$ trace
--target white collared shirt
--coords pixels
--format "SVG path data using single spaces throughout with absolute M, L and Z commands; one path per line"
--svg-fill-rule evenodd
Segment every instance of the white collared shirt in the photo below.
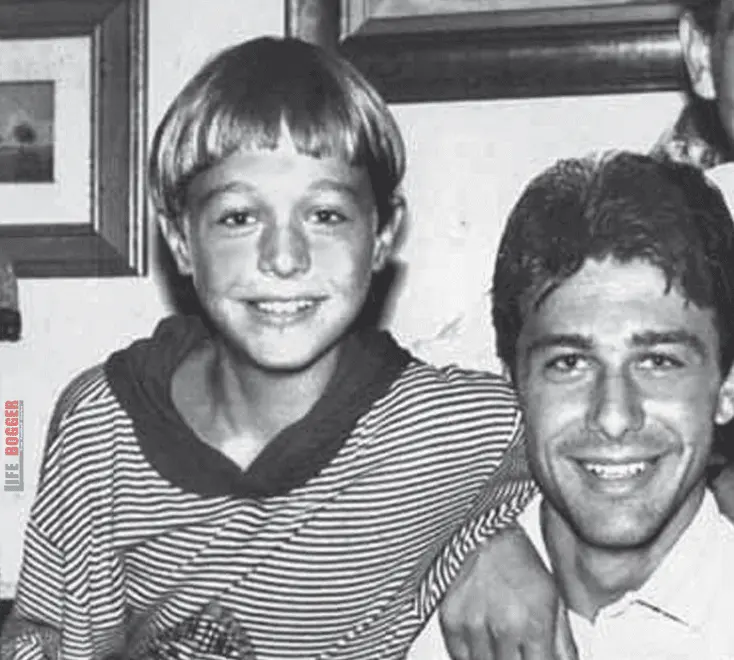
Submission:
M 721 660 L 734 659 L 734 526 L 720 513 L 712 492 L 707 491 L 695 517 L 655 571 L 639 590 L 626 593 L 620 600 L 601 609 L 593 623 L 569 610 L 569 620 L 579 654 L 579 660 L 626 660 L 634 658 L 649 660 Z M 540 515 L 541 498 L 537 497 L 527 508 L 519 520 L 546 564 L 550 565 L 541 530 Z
M 593 623 L 570 611 L 569 619 L 580 660 L 734 660 L 734 526 L 720 513 L 712 493 L 707 491 L 697 514 L 661 564 L 642 587 L 601 610 Z M 407 655 L 407 660 L 447 660 L 449 656 L 442 639 L 438 618 L 435 613 Z M 518 519 L 546 564 L 550 564 L 540 529 L 540 496 L 533 500 Z

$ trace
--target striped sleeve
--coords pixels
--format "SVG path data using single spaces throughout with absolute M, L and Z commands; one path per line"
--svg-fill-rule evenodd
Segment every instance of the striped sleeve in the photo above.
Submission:
M 16 600 L 12 611 L 3 629 L 1 653 L 2 659 L 30 660 L 60 657 L 61 643 L 61 617 L 60 606 L 64 599 L 63 570 L 63 558 L 61 554 L 31 520 L 27 528 L 24 544 L 24 557 Z
M 524 429 L 518 412 L 513 436 L 496 471 L 480 492 L 461 524 L 434 560 L 421 584 L 418 595 L 418 605 L 420 616 L 424 619 L 429 617 L 456 578 L 469 555 L 493 535 L 516 522 L 519 515 L 537 493 L 537 486 L 530 475 L 527 461 Z
M 92 625 L 87 587 L 93 572 L 109 572 L 109 579 L 96 583 L 99 588 L 108 583 L 111 600 L 119 586 L 114 584 L 115 568 L 109 560 L 104 567 L 97 558 L 93 567 L 88 550 L 97 545 L 87 526 L 74 524 L 81 514 L 75 503 L 74 459 L 69 456 L 74 436 L 85 429 L 85 410 L 101 380 L 101 370 L 95 369 L 82 373 L 60 396 L 53 414 L 42 464 L 38 489 L 32 508 L 24 540 L 23 557 L 13 610 L 2 632 L 0 657 L 4 660 L 12 658 L 18 660 L 61 657 L 61 649 L 74 649 L 76 657 L 91 657 Z M 95 619 L 104 616 L 102 612 L 94 611 Z M 69 630 L 74 630 L 74 639 L 69 638 Z

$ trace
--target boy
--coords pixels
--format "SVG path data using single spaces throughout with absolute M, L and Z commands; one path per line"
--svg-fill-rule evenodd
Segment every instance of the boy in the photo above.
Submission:
M 202 68 L 174 100 L 155 134 L 150 161 L 150 190 L 164 236 L 181 273 L 191 277 L 206 319 L 176 316 L 162 321 L 151 338 L 139 341 L 78 378 L 64 394 L 54 417 L 26 538 L 14 619 L 4 632 L 3 657 L 125 658 L 401 658 L 467 553 L 482 539 L 513 520 L 535 489 L 526 474 L 520 417 L 511 389 L 499 378 L 454 368 L 436 369 L 410 356 L 388 335 L 358 324 L 373 275 L 388 261 L 405 209 L 398 191 L 404 168 L 403 145 L 395 122 L 374 89 L 346 62 L 298 41 L 262 38 L 226 50 Z M 512 599 L 515 594 L 495 592 L 489 598 Z

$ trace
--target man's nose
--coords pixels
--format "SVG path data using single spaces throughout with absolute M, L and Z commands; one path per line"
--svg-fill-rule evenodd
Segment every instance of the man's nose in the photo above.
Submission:
M 308 239 L 303 229 L 291 223 L 282 227 L 273 222 L 265 228 L 260 238 L 258 260 L 258 265 L 261 272 L 274 275 L 283 278 L 291 277 L 297 274 L 307 272 L 311 265 L 310 249 Z
M 639 430 L 643 424 L 643 409 L 639 389 L 630 374 L 624 371 L 600 374 L 595 384 L 587 422 L 590 428 L 602 433 L 608 440 L 621 440 L 628 432 Z

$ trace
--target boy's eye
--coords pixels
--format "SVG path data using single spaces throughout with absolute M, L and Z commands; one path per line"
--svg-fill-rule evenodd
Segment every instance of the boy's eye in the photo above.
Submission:
M 315 224 L 322 225 L 336 225 L 347 221 L 347 217 L 341 212 L 331 209 L 320 209 L 313 211 L 309 217 L 309 220 Z
M 228 227 L 236 228 L 254 225 L 258 218 L 251 211 L 236 211 L 234 212 L 229 212 L 222 215 L 218 220 L 218 224 Z

